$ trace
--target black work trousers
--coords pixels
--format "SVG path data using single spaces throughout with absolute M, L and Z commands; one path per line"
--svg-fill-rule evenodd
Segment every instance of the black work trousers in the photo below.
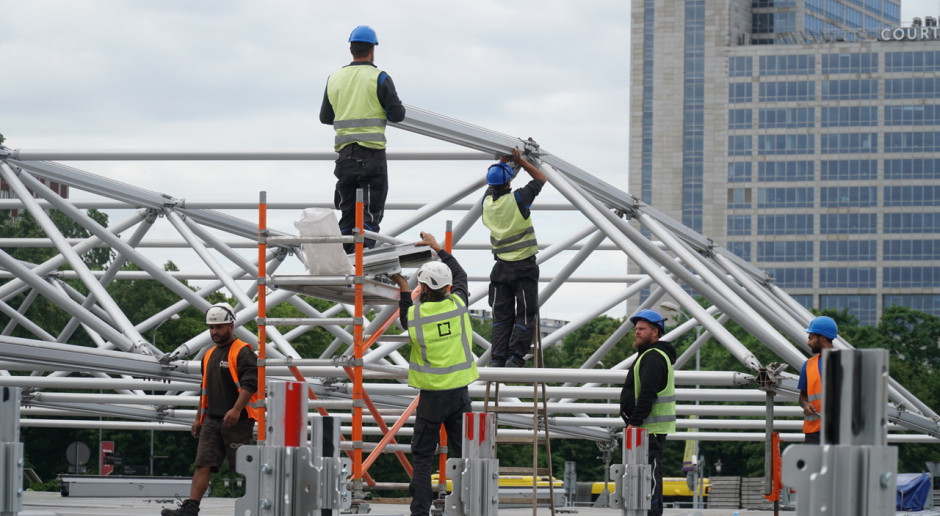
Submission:
M 518 261 L 506 261 L 497 259 L 490 274 L 489 303 L 492 310 L 493 322 L 491 337 L 491 364 L 498 367 L 505 365 L 511 354 L 523 357 L 528 353 L 537 328 L 539 267 L 534 256 Z
M 355 225 L 356 190 L 362 188 L 364 196 L 364 229 L 375 232 L 379 232 L 381 222 L 384 217 L 384 211 L 388 190 L 386 153 L 384 149 L 370 149 L 354 143 L 341 148 L 334 170 L 334 175 L 337 179 L 334 196 L 334 206 L 342 212 L 339 222 L 339 229 L 343 235 L 352 235 Z M 371 248 L 376 244 L 374 239 L 366 239 L 365 248 Z M 344 244 L 344 249 L 348 254 L 353 252 L 354 248 L 353 244 Z
M 472 410 L 468 388 L 465 386 L 457 389 L 439 391 L 421 390 L 420 397 L 416 410 L 414 432 L 411 445 L 413 474 L 409 489 L 412 500 L 410 508 L 412 516 L 428 516 L 433 498 L 431 482 L 431 472 L 434 459 L 440 440 L 440 429 L 443 424 L 447 437 L 448 456 L 452 458 L 460 458 L 462 454 L 463 414 Z
M 663 512 L 663 490 L 662 467 L 662 455 L 666 442 L 666 434 L 649 434 L 648 461 L 651 467 L 652 480 L 651 493 L 651 507 L 647 514 L 650 516 L 662 516 Z

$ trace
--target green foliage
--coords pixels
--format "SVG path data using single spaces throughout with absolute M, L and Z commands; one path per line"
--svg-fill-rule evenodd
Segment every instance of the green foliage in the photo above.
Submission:
M 2 133 L 0 133 L 0 145 L 2 145 L 4 143 L 5 139 Z

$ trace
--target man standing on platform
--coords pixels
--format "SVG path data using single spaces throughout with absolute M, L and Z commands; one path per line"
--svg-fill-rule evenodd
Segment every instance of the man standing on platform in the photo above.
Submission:
M 838 329 L 836 323 L 831 317 L 821 316 L 812 320 L 806 331 L 808 338 L 807 343 L 814 355 L 803 364 L 798 383 L 798 389 L 800 390 L 799 403 L 804 412 L 803 430 L 805 437 L 804 444 L 821 444 L 822 382 L 822 349 L 833 349 L 833 341 L 837 336 Z
M 360 25 L 353 30 L 349 38 L 353 61 L 329 77 L 320 112 L 320 123 L 334 126 L 335 134 L 334 148 L 339 154 L 334 170 L 337 181 L 334 196 L 334 207 L 342 211 L 339 226 L 342 235 L 351 235 L 355 226 L 356 189 L 364 189 L 364 229 L 378 233 L 383 217 L 388 188 L 385 129 L 388 121 L 397 122 L 404 120 L 406 110 L 399 98 L 391 77 L 373 64 L 375 51 L 378 41 L 375 31 L 370 26 Z M 354 244 L 343 244 L 347 254 L 353 252 Z M 366 239 L 365 248 L 372 248 L 375 244 L 374 239 Z

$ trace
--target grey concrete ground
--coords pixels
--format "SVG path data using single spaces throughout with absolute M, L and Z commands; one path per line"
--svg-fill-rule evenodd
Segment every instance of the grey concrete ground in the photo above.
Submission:
M 25 492 L 21 516 L 158 516 L 162 507 L 175 507 L 175 502 L 166 499 L 122 498 L 63 497 L 57 492 Z M 691 516 L 697 514 L 703 516 L 730 516 L 736 512 L 740 516 L 772 516 L 774 511 L 764 511 L 717 509 L 708 509 L 696 511 L 689 509 L 665 509 L 665 516 Z M 200 516 L 232 516 L 234 512 L 234 499 L 224 498 L 208 498 L 203 501 Z M 620 510 L 583 507 L 560 508 L 555 511 L 558 516 L 620 516 Z M 408 516 L 409 512 L 406 505 L 383 505 L 371 505 L 370 516 Z M 499 516 L 532 516 L 532 508 L 500 509 Z M 923 511 L 914 513 L 898 512 L 897 516 L 939 516 L 940 511 Z M 550 515 L 549 509 L 538 509 L 537 516 Z M 795 511 L 779 511 L 782 516 L 793 516 Z
M 167 499 L 139 498 L 119 498 L 63 497 L 58 492 L 26 492 L 24 495 L 22 516 L 158 516 L 162 507 L 175 507 L 175 502 Z M 234 512 L 234 499 L 222 498 L 207 498 L 202 502 L 200 516 L 232 516 Z M 620 516 L 620 510 L 583 507 L 556 509 L 556 515 L 585 516 Z M 370 516 L 407 516 L 409 513 L 407 505 L 393 505 L 384 504 L 371 506 Z M 499 516 L 528 516 L 533 514 L 531 508 L 500 509 Z M 736 511 L 730 510 L 706 510 L 697 511 L 703 516 L 730 516 Z M 666 509 L 665 516 L 683 516 L 695 514 L 691 509 Z M 739 516 L 770 516 L 774 512 L 738 510 Z M 537 511 L 538 516 L 551 514 L 547 507 Z M 785 515 L 794 515 L 792 511 L 780 512 Z

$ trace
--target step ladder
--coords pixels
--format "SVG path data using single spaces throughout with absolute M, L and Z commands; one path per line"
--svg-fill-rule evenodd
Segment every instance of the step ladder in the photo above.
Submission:
M 497 431 L 497 446 L 501 444 L 531 444 L 533 451 L 532 467 L 499 467 L 499 475 L 532 475 L 532 496 L 499 496 L 500 504 L 532 505 L 533 515 L 536 515 L 539 504 L 547 501 L 552 515 L 555 516 L 555 500 L 547 406 L 547 393 L 545 381 L 533 381 L 532 406 L 499 406 L 499 382 L 486 381 L 483 412 L 493 412 L 496 416 L 498 426 L 500 414 L 532 415 L 532 436 L 499 436 Z M 544 360 L 541 343 L 540 321 L 537 315 L 536 322 L 536 332 L 532 352 L 534 369 L 544 367 Z M 547 478 L 549 496 L 539 495 L 538 488 L 539 478 Z M 540 444 L 544 447 L 546 457 L 545 466 L 540 468 L 538 455 Z M 490 403 L 491 386 L 494 393 L 492 407 Z M 540 429 L 544 431 L 540 436 Z

